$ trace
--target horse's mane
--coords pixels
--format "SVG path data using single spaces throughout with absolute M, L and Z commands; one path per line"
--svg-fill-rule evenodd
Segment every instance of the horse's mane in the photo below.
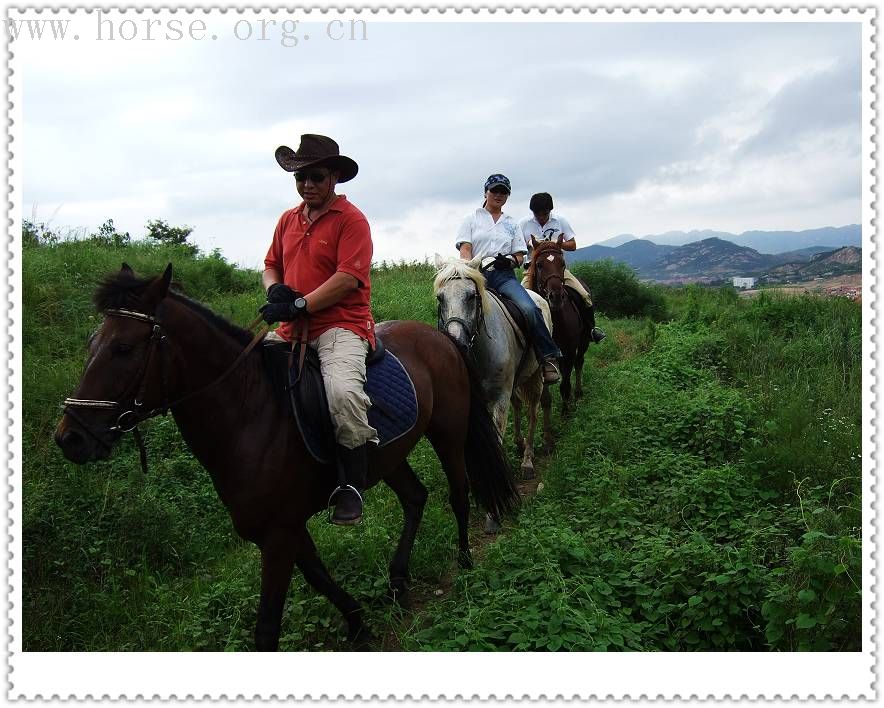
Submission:
M 108 276 L 100 282 L 93 296 L 93 303 L 99 312 L 103 313 L 110 309 L 137 309 L 147 287 L 155 280 L 151 277 L 141 278 L 125 272 L 120 272 Z M 215 327 L 245 346 L 252 340 L 251 333 L 231 323 L 202 304 L 170 288 L 167 297 L 184 305 Z
M 476 284 L 481 300 L 484 314 L 489 314 L 490 302 L 486 289 L 485 276 L 477 269 L 482 258 L 477 258 L 467 261 L 457 258 L 452 258 L 444 262 L 437 270 L 433 285 L 434 296 L 438 294 L 442 286 L 447 282 L 457 279 L 470 279 Z
M 553 241 L 541 241 L 534 250 L 531 257 L 531 261 L 526 272 L 526 288 L 534 291 L 534 286 L 536 271 L 536 265 L 540 257 L 549 252 L 556 251 L 562 254 L 562 250 L 558 243 Z

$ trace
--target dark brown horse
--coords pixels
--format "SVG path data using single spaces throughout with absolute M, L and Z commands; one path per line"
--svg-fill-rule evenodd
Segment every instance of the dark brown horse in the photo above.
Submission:
M 571 405 L 571 373 L 573 368 L 575 375 L 575 398 L 582 397 L 582 370 L 586 351 L 591 340 L 591 328 L 582 314 L 583 307 L 578 294 L 565 286 L 565 272 L 566 264 L 561 246 L 563 238 L 561 235 L 557 241 L 537 241 L 532 237 L 533 252 L 527 275 L 526 286 L 542 296 L 549 304 L 553 322 L 553 337 L 562 352 L 560 363 L 561 381 L 559 385 L 563 413 L 569 412 Z
M 305 522 L 325 507 L 336 482 L 335 470 L 313 461 L 279 394 L 273 388 L 260 348 L 240 357 L 252 335 L 222 319 L 203 306 L 171 290 L 171 263 L 162 276 L 152 279 L 137 279 L 127 265 L 98 288 L 94 299 L 105 320 L 88 344 L 88 359 L 81 380 L 54 435 L 67 458 L 77 464 L 108 457 L 116 440 L 136 423 L 169 408 L 191 451 L 211 476 L 215 489 L 230 513 L 236 532 L 261 548 L 262 574 L 255 640 L 259 650 L 277 649 L 284 603 L 295 564 L 310 585 L 328 598 L 344 616 L 351 641 L 369 637 L 358 602 L 334 582 L 320 559 Z M 389 569 L 391 595 L 401 603 L 405 596 L 409 559 L 428 493 L 408 463 L 407 456 L 423 435 L 431 441 L 448 479 L 451 503 L 458 525 L 458 560 L 463 568 L 471 565 L 467 534 L 469 506 L 468 489 L 489 512 L 498 517 L 512 510 L 519 500 L 496 431 L 479 391 L 457 347 L 446 335 L 418 322 L 387 322 L 376 328 L 387 348 L 400 359 L 412 377 L 418 401 L 418 420 L 411 432 L 370 454 L 369 487 L 382 480 L 396 493 L 404 512 L 404 526 Z

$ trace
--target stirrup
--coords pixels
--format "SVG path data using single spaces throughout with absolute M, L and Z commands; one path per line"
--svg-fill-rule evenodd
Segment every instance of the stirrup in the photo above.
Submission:
M 561 372 L 556 362 L 551 360 L 545 360 L 542 365 L 542 380 L 545 385 L 550 385 L 558 383 L 561 381 Z M 547 381 L 547 366 L 552 366 L 554 377 L 551 381 Z
M 328 500 L 327 507 L 327 522 L 336 525 L 332 519 L 333 515 L 333 511 L 332 502 L 335 496 L 340 492 L 347 491 L 352 491 L 356 495 L 360 503 L 364 508 L 364 498 L 354 486 L 347 484 L 345 485 L 340 485 L 333 490 Z M 353 525 L 362 523 L 364 516 L 363 514 Z

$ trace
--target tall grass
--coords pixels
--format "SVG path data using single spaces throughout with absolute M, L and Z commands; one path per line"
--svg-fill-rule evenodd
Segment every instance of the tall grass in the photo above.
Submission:
M 384 603 L 386 569 L 402 522 L 396 497 L 383 487 L 368 493 L 366 523 L 345 532 L 318 517 L 309 524 L 323 558 L 335 577 L 366 606 L 381 647 L 417 649 L 855 649 L 859 647 L 861 340 L 859 307 L 845 301 L 809 298 L 740 300 L 727 290 L 687 288 L 660 291 L 669 323 L 639 314 L 604 320 L 609 339 L 591 348 L 584 374 L 588 394 L 568 421 L 557 418 L 558 448 L 543 472 L 544 487 L 472 572 L 454 572 L 456 530 L 443 475 L 430 445 L 420 444 L 409 460 L 431 492 L 412 560 L 413 588 L 423 600 L 421 610 L 405 614 Z M 88 242 L 33 245 L 24 250 L 23 644 L 26 650 L 249 650 L 259 588 L 259 559 L 255 548 L 238 540 L 208 476 L 192 458 L 171 419 L 158 418 L 144 426 L 150 454 L 150 475 L 142 478 L 133 444 L 125 440 L 112 460 L 81 467 L 67 463 L 50 439 L 61 401 L 74 388 L 82 367 L 85 341 L 98 323 L 89 300 L 96 281 L 126 261 L 142 274 L 158 273 L 171 261 L 181 288 L 236 323 L 249 322 L 263 299 L 258 273 L 236 269 L 219 257 L 162 245 L 97 246 Z M 378 267 L 372 274 L 375 318 L 436 321 L 429 264 Z M 283 650 L 342 649 L 341 621 L 336 611 L 296 574 L 283 620 Z M 438 599 L 434 592 L 454 582 L 451 592 Z M 627 281 L 629 293 L 645 292 Z

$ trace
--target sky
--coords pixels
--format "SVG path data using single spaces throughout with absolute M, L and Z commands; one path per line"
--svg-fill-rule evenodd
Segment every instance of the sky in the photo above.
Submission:
M 267 25 L 263 42 L 255 14 L 206 19 L 217 40 L 147 41 L 143 36 L 97 40 L 95 17 L 79 31 L 79 41 L 16 40 L 14 64 L 23 73 L 22 214 L 68 233 L 88 233 L 108 219 L 138 238 L 151 218 L 193 227 L 192 241 L 206 251 L 218 248 L 227 259 L 260 270 L 279 214 L 298 203 L 293 177 L 279 168 L 272 155 L 280 143 L 296 148 L 302 133 L 329 134 L 360 166 L 358 177 L 338 189 L 363 211 L 371 224 L 376 262 L 455 256 L 454 239 L 461 221 L 482 203 L 484 181 L 491 172 L 508 175 L 514 190 L 504 210 L 520 219 L 533 192 L 549 191 L 583 246 L 626 233 L 640 236 L 674 230 L 796 230 L 861 223 L 861 29 L 858 23 L 778 23 L 390 22 L 367 15 L 354 40 L 328 38 L 349 33 L 349 21 L 330 27 L 327 18 L 299 24 L 283 47 L 281 28 Z M 237 40 L 232 25 L 246 17 L 253 36 Z

